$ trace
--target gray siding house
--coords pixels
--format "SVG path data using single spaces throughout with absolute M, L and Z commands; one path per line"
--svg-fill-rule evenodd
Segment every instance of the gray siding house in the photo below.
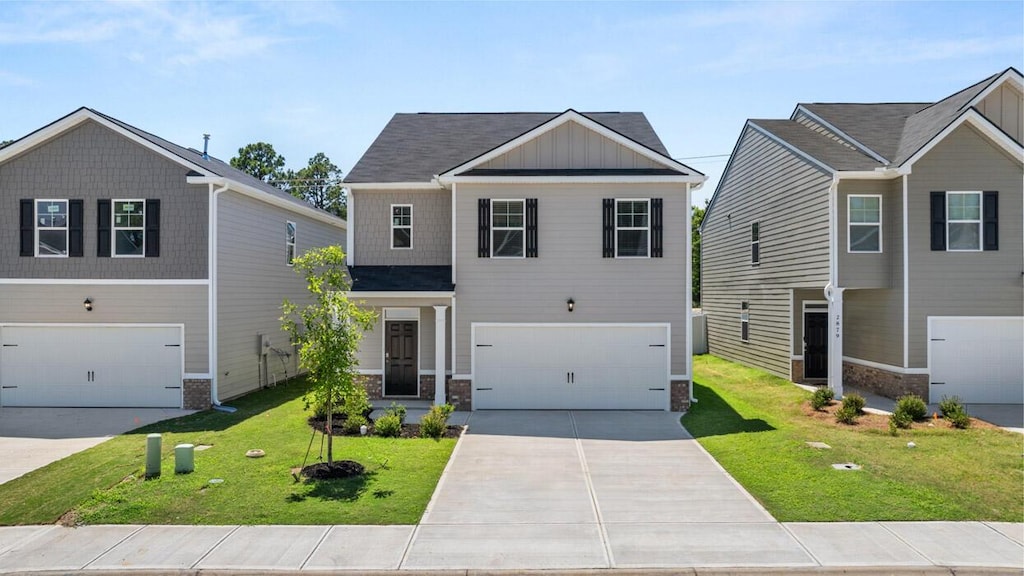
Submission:
M 351 296 L 380 311 L 378 325 L 363 339 L 359 363 L 371 397 L 420 398 L 455 404 L 461 409 L 503 408 L 682 409 L 689 404 L 691 374 L 689 285 L 690 191 L 706 179 L 702 174 L 672 159 L 643 113 L 579 113 L 570 109 L 564 113 L 396 114 L 345 179 L 349 192 L 348 262 L 353 283 Z
M 1012 67 L 935 103 L 859 104 L 799 104 L 787 120 L 749 120 L 744 127 L 702 224 L 702 289 L 710 352 L 800 382 L 827 383 L 841 394 L 843 382 L 893 397 L 911 392 L 933 401 L 955 395 L 974 403 L 1024 403 L 1024 252 L 1021 145 L 1024 117 L 1021 73 Z
M 0 149 L 0 236 L 7 247 L 0 254 L 0 406 L 101 406 L 206 408 L 295 374 L 297 357 L 278 321 L 282 298 L 304 299 L 304 282 L 290 267 L 290 258 L 312 247 L 345 243 L 345 222 L 202 153 L 174 144 L 91 109 L 82 108 Z

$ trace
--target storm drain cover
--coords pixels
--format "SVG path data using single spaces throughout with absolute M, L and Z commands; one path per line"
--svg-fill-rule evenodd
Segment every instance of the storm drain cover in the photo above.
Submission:
M 821 442 L 809 442 L 811 441 L 805 443 L 810 447 L 818 449 L 831 449 L 831 446 L 825 443 Z
M 833 468 L 839 470 L 861 470 L 862 468 L 861 466 L 854 463 L 837 463 L 832 465 Z
M 196 445 L 194 449 L 196 451 L 203 451 L 212 448 L 212 445 L 207 445 L 199 444 L 201 445 Z

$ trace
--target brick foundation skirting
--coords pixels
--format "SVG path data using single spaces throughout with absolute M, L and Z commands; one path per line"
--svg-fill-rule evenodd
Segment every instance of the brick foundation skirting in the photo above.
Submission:
M 183 408 L 187 410 L 206 410 L 210 408 L 212 404 L 211 399 L 211 381 L 208 379 L 185 379 L 183 382 Z
M 447 383 L 447 402 L 455 406 L 456 410 L 463 411 L 467 411 L 472 410 L 472 382 L 468 380 L 461 380 L 449 379 Z
M 925 374 L 901 374 L 859 364 L 843 362 L 843 384 L 858 387 L 886 397 L 894 399 L 907 394 L 915 394 L 927 402 L 929 395 L 929 377 Z
M 382 375 L 362 374 L 359 377 L 359 383 L 363 386 L 367 393 L 368 399 L 373 400 L 378 400 L 382 398 Z
M 419 394 L 418 399 L 433 401 L 435 397 L 435 391 L 436 379 L 434 375 L 420 375 Z
M 688 410 L 690 403 L 690 382 L 685 380 L 672 380 L 670 383 L 670 409 L 674 412 L 682 412 Z
M 793 382 L 798 383 L 803 383 L 804 378 L 803 375 L 803 360 L 791 359 L 791 378 Z

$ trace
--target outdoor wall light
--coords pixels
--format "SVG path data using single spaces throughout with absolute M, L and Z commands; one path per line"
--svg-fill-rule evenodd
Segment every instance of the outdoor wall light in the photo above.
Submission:
M 93 309 L 93 302 L 91 298 L 88 297 L 84 300 L 83 305 L 85 309 L 85 310 L 91 312 Z
M 570 297 L 567 301 L 567 308 L 569 312 L 573 312 L 575 304 L 574 300 Z

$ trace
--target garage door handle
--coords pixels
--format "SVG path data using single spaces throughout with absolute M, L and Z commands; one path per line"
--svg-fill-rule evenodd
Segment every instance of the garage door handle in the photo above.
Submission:
M 1 387 L 3 388 L 1 389 L 13 389 L 18 388 L 18 386 L 6 385 Z
M 18 345 L 16 344 L 3 344 L 3 347 L 18 347 Z
M 492 388 L 489 387 L 485 388 L 476 388 L 477 391 L 490 391 L 494 389 Z
M 163 346 L 168 347 L 180 347 L 180 344 L 166 344 Z
M 165 389 L 181 389 L 181 386 L 165 386 Z
M 661 388 L 649 388 L 649 391 L 663 391 L 666 389 L 663 387 Z
M 651 347 L 665 347 L 665 344 L 652 344 L 648 346 Z

